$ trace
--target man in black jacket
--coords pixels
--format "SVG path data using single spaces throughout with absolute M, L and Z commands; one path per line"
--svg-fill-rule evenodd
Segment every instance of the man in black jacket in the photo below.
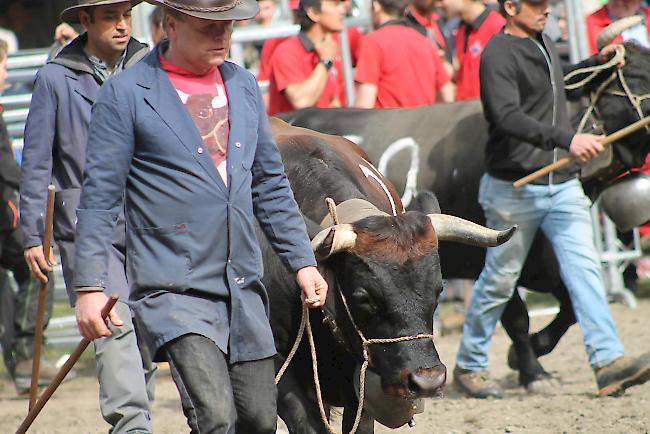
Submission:
M 481 99 L 489 126 L 489 137 L 486 149 L 487 172 L 481 180 L 479 200 L 485 212 L 488 226 L 496 228 L 518 225 L 518 230 L 508 244 L 488 251 L 484 269 L 475 285 L 466 317 L 454 375 L 454 383 L 462 392 L 477 398 L 502 397 L 501 389 L 487 375 L 489 343 L 496 324 L 513 292 L 536 231 L 540 228 L 552 244 L 559 261 L 562 278 L 570 294 L 577 320 L 582 329 L 589 362 L 595 373 L 600 395 L 619 395 L 625 388 L 650 380 L 650 352 L 636 358 L 625 357 L 607 303 L 598 259 L 594 245 L 589 207 L 590 203 L 577 179 L 578 167 L 574 165 L 555 172 L 517 190 L 511 182 L 569 154 L 581 161 L 592 159 L 604 150 L 597 137 L 589 134 L 574 134 L 568 121 L 563 75 L 556 50 L 551 40 L 542 33 L 549 11 L 548 0 L 499 0 L 507 23 L 503 30 L 492 38 L 484 50 L 480 65 Z M 579 66 L 584 66 L 605 60 L 612 51 L 612 46 Z M 534 383 L 528 390 L 536 391 Z

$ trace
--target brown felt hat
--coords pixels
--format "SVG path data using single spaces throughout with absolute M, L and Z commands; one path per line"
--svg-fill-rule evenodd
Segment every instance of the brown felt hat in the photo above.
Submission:
M 168 7 L 186 15 L 208 20 L 244 20 L 253 18 L 257 15 L 259 8 L 256 0 L 144 0 L 149 3 Z
M 76 6 L 72 6 L 67 8 L 62 12 L 60 16 L 61 20 L 70 23 L 74 24 L 79 23 L 79 11 L 89 7 L 106 5 L 122 3 L 128 2 L 130 0 L 78 0 Z M 142 0 L 131 0 L 132 7 L 142 2 Z

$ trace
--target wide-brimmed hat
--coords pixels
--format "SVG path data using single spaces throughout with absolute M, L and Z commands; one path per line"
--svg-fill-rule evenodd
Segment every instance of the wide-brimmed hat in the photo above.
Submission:
M 79 11 L 85 8 L 96 6 L 100 6 L 105 5 L 123 3 L 130 1 L 128 0 L 78 0 L 76 6 L 72 6 L 67 8 L 62 12 L 60 16 L 61 20 L 66 22 L 75 24 L 79 22 Z M 142 0 L 131 0 L 132 5 L 134 6 L 142 2 Z
M 166 6 L 179 12 L 194 17 L 210 20 L 244 20 L 254 18 L 260 10 L 256 0 L 144 0 L 152 4 Z

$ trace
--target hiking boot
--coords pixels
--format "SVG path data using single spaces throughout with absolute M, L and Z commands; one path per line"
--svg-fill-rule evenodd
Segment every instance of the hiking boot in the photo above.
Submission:
M 456 366 L 453 372 L 453 383 L 458 390 L 471 397 L 481 399 L 485 399 L 489 398 L 500 399 L 503 397 L 503 393 L 499 385 L 491 379 L 487 370 L 479 371 L 471 371 L 462 369 Z
M 604 367 L 595 369 L 595 374 L 600 396 L 619 396 L 623 394 L 627 388 L 647 382 L 650 378 L 650 351 L 637 357 L 630 357 L 622 356 L 610 364 Z
M 31 384 L 32 366 L 33 358 L 23 360 L 18 362 L 15 367 L 14 377 L 14 381 L 17 393 L 20 395 L 26 394 L 30 392 Z M 40 364 L 40 374 L 38 383 L 39 387 L 47 386 L 52 382 L 58 372 L 58 370 L 49 362 L 43 359 Z

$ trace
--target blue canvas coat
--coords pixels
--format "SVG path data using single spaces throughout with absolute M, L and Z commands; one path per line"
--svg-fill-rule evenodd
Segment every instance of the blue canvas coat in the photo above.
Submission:
M 273 141 L 258 86 L 250 73 L 228 61 L 219 67 L 228 94 L 230 130 L 227 155 L 228 187 L 223 182 L 188 111 L 182 103 L 154 51 L 136 66 L 106 83 L 93 109 L 83 190 L 78 212 L 76 285 L 105 287 L 107 280 L 106 252 L 125 191 L 125 213 L 127 224 L 127 273 L 131 289 L 131 304 L 139 329 L 158 361 L 164 356 L 157 351 L 168 341 L 188 333 L 197 333 L 212 339 L 228 356 L 231 363 L 268 357 L 276 353 L 268 318 L 268 296 L 260 280 L 263 273 L 261 254 L 254 228 L 255 216 L 286 267 L 293 271 L 316 264 L 302 217 L 292 194 L 278 149 Z
M 54 225 L 54 237 L 61 252 L 63 269 L 71 305 L 76 300 L 72 285 L 74 250 L 75 214 L 81 191 L 86 152 L 86 146 L 92 106 L 103 83 L 100 77 L 95 75 L 91 64 L 83 50 L 88 36 L 83 33 L 62 50 L 57 57 L 40 69 L 36 77 L 29 112 L 26 123 L 22 159 L 20 222 L 26 248 L 43 244 L 43 232 L 48 186 L 51 182 L 56 186 Z M 125 279 L 123 252 L 124 248 L 124 227 L 122 222 L 114 237 L 115 246 L 112 250 L 110 292 L 117 292 L 124 301 L 128 298 L 128 286 Z M 127 47 L 124 67 L 129 68 L 143 58 L 148 52 L 148 47 L 132 38 Z

